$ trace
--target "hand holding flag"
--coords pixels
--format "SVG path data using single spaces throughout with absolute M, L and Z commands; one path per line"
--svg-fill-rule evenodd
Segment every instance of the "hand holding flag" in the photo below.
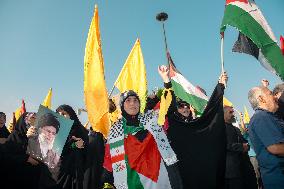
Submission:
M 219 83 L 222 83 L 225 87 L 228 80 L 228 77 L 226 72 L 222 72 L 219 78 Z
M 163 65 L 162 66 L 158 66 L 158 72 L 163 80 L 165 84 L 166 83 L 170 82 L 169 74 L 169 70 L 167 66 Z

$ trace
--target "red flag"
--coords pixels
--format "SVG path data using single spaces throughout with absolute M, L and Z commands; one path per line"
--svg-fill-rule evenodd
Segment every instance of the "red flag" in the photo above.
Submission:
M 283 36 L 280 36 L 280 46 L 283 56 L 284 54 L 284 40 Z
M 26 112 L 26 109 L 24 100 L 22 99 L 21 113 L 22 114 Z

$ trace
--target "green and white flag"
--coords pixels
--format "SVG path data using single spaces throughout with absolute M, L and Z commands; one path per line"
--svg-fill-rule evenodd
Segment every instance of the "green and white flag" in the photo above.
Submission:
M 201 114 L 206 106 L 208 101 L 208 97 L 202 92 L 201 88 L 195 86 L 188 81 L 176 68 L 169 53 L 167 53 L 168 58 L 170 63 L 170 75 L 172 86 L 173 89 L 176 96 L 181 99 L 187 102 L 195 108 L 199 114 Z
M 227 25 L 234 27 L 240 32 L 240 34 L 233 48 L 233 52 L 239 52 L 249 54 L 253 56 L 258 59 L 262 66 L 271 72 L 279 76 L 284 81 L 284 57 L 281 53 L 280 47 L 277 45 L 277 41 L 270 27 L 262 14 L 262 13 L 253 0 L 226 0 L 226 5 L 223 19 L 220 31 L 222 34 L 225 30 Z

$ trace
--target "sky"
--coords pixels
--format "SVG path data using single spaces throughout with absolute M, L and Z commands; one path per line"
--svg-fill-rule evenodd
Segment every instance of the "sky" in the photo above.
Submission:
M 155 87 L 162 87 L 162 81 L 157 72 L 158 65 L 167 64 L 161 24 L 155 18 L 159 12 L 166 12 L 169 17 L 165 24 L 169 50 L 178 69 L 192 84 L 201 86 L 210 95 L 214 88 L 221 72 L 219 28 L 223 17 L 225 0 L 205 1 L 181 0 L 177 1 L 163 0 L 152 1 L 148 0 L 139 1 L 127 0 L 120 1 L 116 0 L 24 0 L 0 0 L 0 77 L 1 81 L 0 98 L 0 111 L 7 113 L 7 120 L 11 119 L 12 113 L 21 105 L 21 99 L 25 99 L 27 111 L 36 111 L 44 99 L 50 87 L 53 89 L 52 106 L 53 111 L 61 104 L 70 104 L 75 110 L 84 107 L 83 78 L 83 65 L 86 39 L 96 3 L 99 9 L 102 50 L 104 58 L 106 83 L 109 91 L 110 91 L 129 53 L 137 38 L 141 39 L 141 45 L 147 72 L 148 90 L 152 91 Z M 242 111 L 244 105 L 248 107 L 251 115 L 253 112 L 246 97 L 249 89 L 260 84 L 260 80 L 266 77 L 270 82 L 270 89 L 282 82 L 279 78 L 261 67 L 258 61 L 251 56 L 244 54 L 232 53 L 231 49 L 238 35 L 237 31 L 229 26 L 225 34 L 224 52 L 225 68 L 229 77 L 225 95 L 234 105 L 237 110 Z M 256 2 L 262 11 L 278 40 L 280 36 L 284 34 L 284 0 L 257 0 Z M 87 121 L 86 113 L 79 116 L 83 124 Z

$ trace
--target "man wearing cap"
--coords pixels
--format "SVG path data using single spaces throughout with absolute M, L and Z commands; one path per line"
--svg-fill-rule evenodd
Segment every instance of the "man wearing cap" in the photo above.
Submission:
M 34 157 L 48 165 L 49 168 L 54 168 L 58 162 L 60 157 L 53 149 L 52 150 L 53 146 L 54 140 L 59 130 L 60 126 L 60 124 L 56 117 L 52 114 L 50 113 L 46 113 L 48 114 L 45 114 L 39 118 L 37 126 L 38 130 L 38 135 L 29 139 L 29 143 L 27 148 L 27 152 Z

